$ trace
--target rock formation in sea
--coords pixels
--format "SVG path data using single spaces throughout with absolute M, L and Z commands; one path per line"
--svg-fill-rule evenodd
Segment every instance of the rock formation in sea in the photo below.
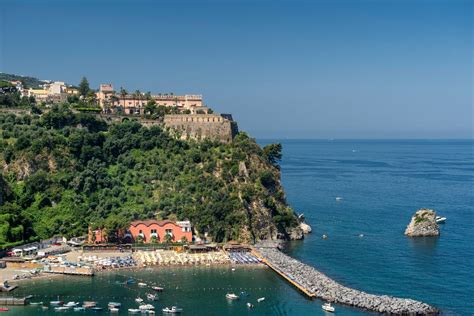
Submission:
M 405 235 L 411 237 L 439 236 L 440 233 L 438 224 L 436 222 L 436 213 L 434 210 L 426 209 L 420 209 L 413 215 L 410 222 L 405 231 Z

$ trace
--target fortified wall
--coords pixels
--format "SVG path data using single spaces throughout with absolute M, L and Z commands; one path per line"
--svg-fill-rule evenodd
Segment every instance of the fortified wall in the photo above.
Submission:
M 237 122 L 233 121 L 231 114 L 178 114 L 176 115 L 165 115 L 164 122 L 165 127 L 172 129 L 180 139 L 185 140 L 190 139 L 201 140 L 207 138 L 225 143 L 232 142 L 233 139 L 238 132 Z

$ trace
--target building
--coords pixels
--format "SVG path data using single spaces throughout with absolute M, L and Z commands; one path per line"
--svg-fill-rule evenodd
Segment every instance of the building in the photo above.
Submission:
M 203 106 L 203 99 L 202 95 L 181 95 L 167 94 L 147 95 L 143 93 L 139 94 L 132 94 L 122 95 L 114 90 L 112 84 L 101 84 L 97 93 L 97 98 L 101 107 L 107 112 L 109 111 L 108 106 L 117 109 L 121 109 L 126 114 L 144 114 L 144 109 L 149 100 L 154 100 L 157 106 L 176 107 L 185 110 L 189 110 L 193 113 L 200 109 L 207 112 L 207 108 Z
M 180 221 L 176 222 L 169 220 L 158 221 L 156 220 L 145 220 L 143 221 L 139 220 L 131 223 L 128 231 L 124 237 L 136 241 L 142 240 L 143 242 L 148 243 L 154 239 L 158 242 L 163 242 L 169 240 L 175 242 L 183 241 L 192 242 L 192 236 L 191 223 L 188 221 Z
M 52 82 L 50 83 L 45 83 L 42 89 L 26 89 L 22 91 L 22 96 L 34 97 L 37 103 L 42 103 L 40 102 L 49 103 L 58 103 L 66 101 L 67 97 L 67 93 L 68 89 L 64 82 Z
M 190 221 L 177 221 L 165 220 L 159 221 L 151 219 L 149 220 L 139 220 L 131 222 L 129 228 L 124 232 L 117 233 L 124 243 L 142 242 L 146 243 L 155 242 L 160 243 L 165 241 L 178 242 L 184 241 L 188 242 L 192 242 L 192 230 Z M 107 243 L 107 234 L 104 228 L 93 230 L 89 228 L 88 243 Z

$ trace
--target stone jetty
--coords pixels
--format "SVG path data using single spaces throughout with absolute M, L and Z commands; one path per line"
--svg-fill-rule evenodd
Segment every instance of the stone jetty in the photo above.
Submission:
M 412 315 L 435 315 L 439 313 L 438 309 L 427 304 L 410 299 L 398 298 L 386 295 L 378 295 L 370 294 L 343 286 L 312 267 L 305 264 L 284 254 L 275 247 L 261 246 L 257 245 L 254 249 L 255 253 L 261 257 L 262 261 L 268 265 L 278 273 L 287 279 L 301 290 L 311 297 L 318 298 L 329 302 L 346 305 L 371 311 L 385 314 Z

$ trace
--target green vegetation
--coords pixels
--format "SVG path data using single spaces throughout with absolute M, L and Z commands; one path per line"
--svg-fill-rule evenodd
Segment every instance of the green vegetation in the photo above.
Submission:
M 39 89 L 41 84 L 44 84 L 38 79 L 33 77 L 16 75 L 14 74 L 0 73 L 0 81 L 20 81 L 22 82 L 24 87 L 27 88 Z
M 281 145 L 264 150 L 243 132 L 230 144 L 222 144 L 209 141 L 197 142 L 186 142 L 174 139 L 158 126 L 147 128 L 133 121 L 108 126 L 90 113 L 75 114 L 66 106 L 55 106 L 43 115 L 24 115 L 0 114 L 0 247 L 13 243 L 62 234 L 69 237 L 86 234 L 89 223 L 94 227 L 105 227 L 111 234 L 109 241 L 115 238 L 113 231 L 127 226 L 130 220 L 151 218 L 190 219 L 201 237 L 206 233 L 215 241 L 238 240 L 250 241 L 282 235 L 287 236 L 296 223 L 294 212 L 287 206 L 279 180 L 279 170 L 274 166 L 281 155 Z

